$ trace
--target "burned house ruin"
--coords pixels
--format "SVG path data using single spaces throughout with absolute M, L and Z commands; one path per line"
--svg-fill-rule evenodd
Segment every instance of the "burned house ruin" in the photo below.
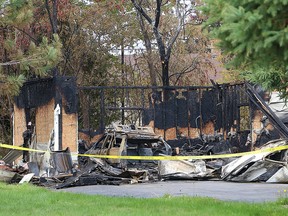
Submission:
M 15 98 L 13 122 L 13 146 L 21 146 L 23 143 L 23 139 L 28 126 L 28 124 L 32 133 L 29 142 L 29 146 L 25 146 L 33 149 L 46 151 L 45 150 L 59 151 L 67 149 L 76 154 L 78 150 L 77 146 L 78 140 L 77 100 L 77 92 L 75 79 L 70 77 L 56 77 L 52 78 L 47 78 L 31 80 L 25 83 L 21 89 L 20 94 Z M 28 161 L 35 160 L 37 157 L 37 153 L 30 153 Z M 8 157 L 6 162 L 10 162 Z
M 214 84 L 210 86 L 174 86 L 166 87 L 118 86 L 77 86 L 74 77 L 55 77 L 49 78 L 32 80 L 24 84 L 19 95 L 15 98 L 14 111 L 14 146 L 21 146 L 23 142 L 23 133 L 32 125 L 33 134 L 30 139 L 29 147 L 41 151 L 51 151 L 48 155 L 36 153 L 29 154 L 30 169 L 39 176 L 46 170 L 47 177 L 62 174 L 70 176 L 70 180 L 57 186 L 58 189 L 67 186 L 100 183 L 131 182 L 137 175 L 137 181 L 155 180 L 158 172 L 153 161 L 146 170 L 127 169 L 127 160 L 120 163 L 118 159 L 106 160 L 92 158 L 89 163 L 82 164 L 77 161 L 77 153 L 95 153 L 110 155 L 129 155 L 128 152 L 135 152 L 131 155 L 152 156 L 162 154 L 171 155 L 197 155 L 220 154 L 249 151 L 259 147 L 271 140 L 288 137 L 288 131 L 286 127 L 265 102 L 265 92 L 247 83 L 227 84 Z M 211 165 L 206 169 L 205 161 L 193 163 L 180 162 L 181 166 L 189 167 L 200 172 L 193 175 L 185 175 L 185 178 L 214 177 L 214 172 L 216 168 Z M 172 164 L 159 163 L 158 168 L 166 178 L 173 177 L 166 168 Z M 113 129 L 108 132 L 112 122 L 118 122 L 117 130 Z M 79 163 L 83 167 L 72 166 L 73 162 Z M 131 161 L 129 168 L 133 167 L 135 163 Z M 52 157 L 53 166 L 48 163 Z M 159 153 L 155 153 L 158 148 L 162 149 Z M 14 157 L 9 156 L 5 162 Z M 149 130 L 147 134 L 142 130 Z M 151 172 L 155 175 L 152 179 Z
M 270 140 L 279 138 L 281 134 L 281 130 L 279 127 L 275 129 L 275 122 L 269 122 L 269 120 L 263 120 L 267 114 L 263 112 L 264 108 L 258 105 L 257 100 L 258 99 L 263 101 L 262 97 L 249 85 L 250 90 L 246 89 L 248 84 L 242 83 L 237 84 L 226 84 L 209 86 L 163 87 L 95 87 L 78 87 L 79 93 L 88 96 L 82 99 L 81 104 L 89 104 L 81 114 L 79 120 L 79 125 L 86 125 L 86 130 L 79 129 L 79 138 L 86 140 L 89 144 L 95 142 L 108 124 L 112 121 L 118 120 L 121 124 L 150 126 L 154 129 L 155 133 L 160 135 L 174 148 L 184 146 L 188 150 L 192 150 L 196 148 L 204 150 L 206 147 L 206 153 L 213 148 L 213 153 L 225 152 L 226 151 L 235 152 L 248 151 L 260 146 Z M 253 98 L 257 93 L 257 99 Z M 90 114 L 85 116 L 85 112 Z

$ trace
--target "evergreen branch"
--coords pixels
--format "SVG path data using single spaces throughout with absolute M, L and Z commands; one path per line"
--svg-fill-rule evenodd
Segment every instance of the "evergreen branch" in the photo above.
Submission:
M 8 61 L 10 62 L 0 63 L 0 66 L 4 66 L 13 65 L 20 64 L 20 61 Z
M 24 30 L 19 28 L 15 26 L 12 26 L 19 31 L 20 31 L 29 37 L 35 44 L 39 45 L 38 41 L 36 40 L 38 39 L 36 39 L 30 34 Z

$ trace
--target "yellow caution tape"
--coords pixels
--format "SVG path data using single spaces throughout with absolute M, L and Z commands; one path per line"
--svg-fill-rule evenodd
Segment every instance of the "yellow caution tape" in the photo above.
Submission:
M 79 156 L 93 157 L 98 158 L 117 159 L 121 159 L 140 160 L 177 160 L 206 159 L 215 159 L 226 158 L 237 157 L 262 153 L 267 152 L 272 152 L 284 150 L 288 149 L 288 145 L 284 145 L 286 146 L 281 146 L 272 148 L 268 148 L 254 151 L 238 153 L 229 154 L 213 155 L 190 156 L 126 156 L 106 155 L 101 155 L 81 154 L 76 154 Z
M 0 142 L 0 147 L 10 149 L 25 151 L 38 152 L 44 153 L 47 151 L 43 150 L 32 149 L 28 148 L 19 146 L 15 146 L 7 144 L 1 144 Z
M 262 153 L 266 153 L 284 150 L 288 149 L 288 145 L 282 145 L 284 146 L 280 146 L 271 148 L 267 148 L 259 150 L 247 152 L 237 153 L 228 154 L 214 155 L 191 156 L 129 156 L 107 155 L 103 155 L 81 154 L 73 154 L 71 155 L 75 156 L 94 157 L 95 158 L 118 159 L 141 160 L 176 160 L 207 159 L 215 159 L 226 158 L 237 157 Z M 32 149 L 18 146 L 14 146 L 6 144 L 0 144 L 0 147 L 5 148 L 24 151 L 38 152 L 43 153 L 48 152 L 50 151 Z

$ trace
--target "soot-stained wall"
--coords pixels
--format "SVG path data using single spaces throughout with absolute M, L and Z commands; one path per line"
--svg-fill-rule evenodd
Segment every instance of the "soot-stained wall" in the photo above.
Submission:
M 77 87 L 75 78 L 69 77 L 55 77 L 53 78 L 47 78 L 31 80 L 25 83 L 21 89 L 20 94 L 15 98 L 14 113 L 14 145 L 19 145 L 23 144 L 23 139 L 22 135 L 26 128 L 28 122 L 32 122 L 35 132 L 37 143 L 48 143 L 52 131 L 54 126 L 54 109 L 58 103 L 62 108 L 60 118 L 60 133 L 62 149 L 69 147 L 72 152 L 77 152 L 78 134 L 77 96 Z
M 218 143 L 224 141 L 226 146 L 235 147 L 241 151 L 253 149 L 254 144 L 257 144 L 259 137 L 253 133 L 261 128 L 261 121 L 263 114 L 252 102 L 247 93 L 247 84 L 243 83 L 237 84 L 225 84 L 209 86 L 178 86 L 162 87 L 120 86 L 113 87 L 103 86 L 93 86 L 79 87 L 79 90 L 88 95 L 98 95 L 98 102 L 96 97 L 91 97 L 94 103 L 96 112 L 89 112 L 89 122 L 100 122 L 99 127 L 93 128 L 82 128 L 79 138 L 84 139 L 89 143 L 96 141 L 106 123 L 111 123 L 111 121 L 120 121 L 130 125 L 132 121 L 129 117 L 133 111 L 137 110 L 137 115 L 141 116 L 136 124 L 153 127 L 156 134 L 163 136 L 173 147 L 181 146 L 188 141 L 194 145 L 213 142 Z M 109 119 L 111 113 L 114 112 L 115 116 L 120 116 L 119 113 L 123 113 L 125 118 L 117 117 L 113 120 Z M 273 124 L 266 128 L 273 134 L 277 134 L 274 129 Z M 125 99 L 123 104 L 115 101 L 123 101 L 123 92 L 125 92 Z M 249 142 L 249 132 L 252 138 L 252 146 Z M 220 145 L 218 149 L 223 150 Z M 111 101 L 115 102 L 111 106 Z M 260 140 L 264 140 L 262 135 Z M 270 137 L 278 137 L 274 135 Z
M 154 100 L 150 101 L 149 109 L 143 111 L 143 121 L 144 125 L 153 125 L 157 133 L 162 133 L 167 140 L 177 139 L 179 136 L 183 135 L 190 138 L 198 138 L 202 135 L 207 134 L 213 135 L 220 132 L 225 138 L 229 132 L 236 131 L 237 125 L 240 121 L 239 110 L 240 105 L 239 91 L 244 91 L 244 85 L 225 85 L 220 88 L 201 88 L 178 91 L 177 90 L 169 91 L 169 98 L 164 102 L 160 96 L 154 97 Z M 162 95 L 163 91 L 156 94 Z

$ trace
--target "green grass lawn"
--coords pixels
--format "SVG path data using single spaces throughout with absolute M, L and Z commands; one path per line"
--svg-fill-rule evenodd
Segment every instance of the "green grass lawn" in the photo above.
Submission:
M 27 184 L 21 185 L 7 185 L 0 182 L 0 215 L 15 215 L 19 216 L 26 215 L 67 215 L 71 216 L 76 215 L 135 215 L 143 215 L 147 216 L 154 215 L 171 215 L 175 216 L 182 215 L 205 215 L 209 216 L 216 215 L 257 215 L 261 216 L 268 215 L 282 215 L 280 216 L 288 215 L 288 209 L 286 205 L 288 201 L 287 197 L 275 202 L 260 203 L 225 202 L 210 198 L 190 197 L 172 197 L 168 195 L 161 198 L 134 198 L 110 197 L 95 195 L 74 194 L 66 192 L 57 191 L 57 192 Z

